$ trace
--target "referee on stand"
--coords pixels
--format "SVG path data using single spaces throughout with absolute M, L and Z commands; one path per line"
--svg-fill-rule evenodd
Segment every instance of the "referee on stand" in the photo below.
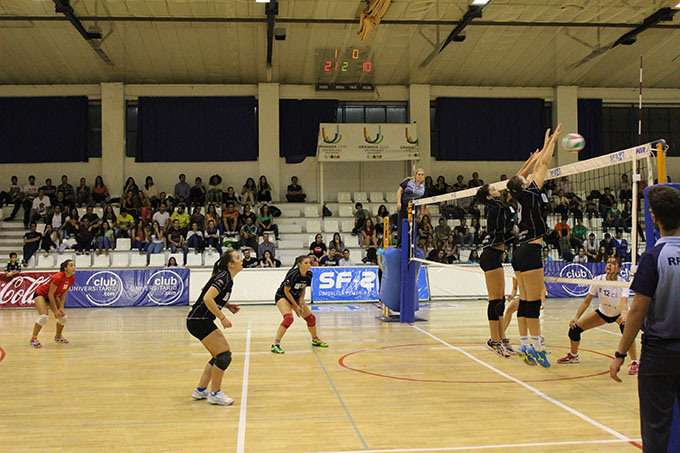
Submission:
M 656 186 L 649 189 L 647 193 L 654 225 L 660 232 L 661 237 L 652 248 L 643 253 L 630 288 L 635 294 L 633 302 L 629 311 L 624 332 L 610 367 L 610 376 L 618 382 L 622 382 L 617 375 L 626 355 L 639 330 L 643 329 L 641 354 L 638 381 L 638 387 L 643 452 L 667 452 L 670 435 L 675 401 L 680 395 L 680 191 L 668 186 Z

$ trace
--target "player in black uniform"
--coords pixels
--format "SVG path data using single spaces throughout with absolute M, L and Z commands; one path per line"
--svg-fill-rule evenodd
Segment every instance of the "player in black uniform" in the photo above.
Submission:
M 201 341 L 212 357 L 206 366 L 200 379 L 198 386 L 193 392 L 192 397 L 198 400 L 207 398 L 209 404 L 222 405 L 230 405 L 235 401 L 221 391 L 221 385 L 224 372 L 232 361 L 232 356 L 228 342 L 221 331 L 215 324 L 215 318 L 219 319 L 224 328 L 228 328 L 233 325 L 221 311 L 223 307 L 235 314 L 239 311 L 239 306 L 228 302 L 233 286 L 233 278 L 243 269 L 242 260 L 238 252 L 228 248 L 215 264 L 210 279 L 203 288 L 200 296 L 191 309 L 187 317 L 187 328 L 192 335 Z M 210 383 L 210 392 L 207 388 Z
M 270 349 L 272 353 L 282 354 L 286 352 L 281 348 L 280 343 L 282 338 L 294 320 L 292 311 L 305 320 L 309 331 L 312 336 L 312 346 L 321 347 L 328 347 L 328 345 L 317 336 L 316 319 L 305 302 L 305 291 L 306 287 L 311 285 L 312 277 L 310 258 L 305 255 L 296 257 L 295 264 L 288 272 L 284 280 L 277 291 L 275 297 L 276 304 L 284 319 L 278 328 L 274 342 Z
M 527 175 L 533 166 L 533 171 L 529 179 L 519 174 L 510 179 L 507 185 L 508 193 L 518 202 L 519 226 L 519 239 L 520 245 L 513 254 L 512 264 L 519 284 L 520 299 L 517 315 L 521 344 L 518 351 L 525 363 L 532 365 L 538 364 L 544 367 L 551 367 L 541 343 L 540 316 L 541 297 L 545 287 L 543 267 L 541 255 L 543 237 L 548 231 L 546 219 L 548 199 L 541 191 L 546 175 L 549 163 L 553 155 L 557 138 L 562 132 L 561 123 L 551 136 L 549 128 L 546 132 L 543 149 L 528 159 L 533 163 L 527 166 Z M 530 345 L 527 330 L 531 337 Z

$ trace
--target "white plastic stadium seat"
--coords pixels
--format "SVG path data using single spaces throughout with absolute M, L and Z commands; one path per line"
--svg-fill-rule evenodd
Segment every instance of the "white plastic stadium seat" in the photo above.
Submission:
M 187 256 L 187 267 L 198 267 L 202 266 L 202 254 L 189 253 Z
M 323 225 L 323 231 L 325 232 L 332 233 L 339 232 L 338 220 L 324 220 Z
M 219 259 L 220 255 L 217 253 L 214 253 L 210 254 L 206 254 L 205 256 L 205 260 L 204 265 L 212 268 L 216 261 Z
M 307 217 L 320 217 L 318 207 L 319 206 L 313 205 L 309 206 L 305 206 L 304 212 L 304 216 Z
M 112 254 L 112 262 L 111 266 L 114 268 L 125 268 L 129 266 L 130 256 L 133 254 L 129 252 L 125 252 L 123 253 L 116 253 Z M 135 254 L 141 256 L 145 258 L 145 255 L 141 255 Z
M 368 200 L 366 192 L 355 192 L 354 195 L 354 200 L 355 202 L 366 203 L 368 202 Z
M 110 267 L 110 257 L 106 255 L 102 254 L 103 255 L 95 256 L 94 258 L 93 267 L 98 268 L 103 268 Z
M 344 233 L 351 233 L 354 227 L 354 221 L 352 220 L 342 220 L 341 223 L 341 231 Z
M 117 239 L 116 240 L 116 247 L 114 247 L 118 250 L 130 250 L 131 248 L 131 239 L 127 238 L 119 238 Z
M 351 195 L 349 192 L 338 192 L 338 203 L 350 203 L 352 202 Z
M 396 203 L 397 201 L 397 197 L 396 192 L 389 191 L 391 192 L 386 192 L 386 201 L 389 203 Z
M 370 192 L 369 197 L 371 202 L 374 203 L 382 203 L 384 202 L 383 193 L 381 192 Z
M 184 264 L 184 257 L 183 253 L 172 253 L 167 256 L 167 257 L 165 261 L 165 267 L 169 261 L 171 257 L 174 257 L 179 266 L 183 266 Z M 187 260 L 188 259 L 188 255 L 194 253 L 192 252 L 194 251 L 190 250 L 187 256 Z
M 317 220 L 308 220 L 306 223 L 306 232 L 311 233 L 316 233 L 321 231 L 321 222 Z
M 145 254 L 137 254 L 135 253 L 130 256 L 130 267 L 145 267 L 147 264 L 147 258 Z
M 76 269 L 90 268 L 91 266 L 91 257 L 88 255 L 76 255 L 75 260 Z
M 41 251 L 36 253 L 37 258 L 37 262 L 36 267 L 39 268 L 51 268 L 55 267 L 55 255 L 51 254 L 44 256 Z
M 346 205 L 341 205 L 339 208 L 339 217 L 353 217 L 353 211 L 352 206 Z
M 166 266 L 165 254 L 163 253 L 158 253 L 156 254 L 151 254 L 150 257 L 150 261 L 149 266 L 158 268 L 158 267 L 162 268 Z

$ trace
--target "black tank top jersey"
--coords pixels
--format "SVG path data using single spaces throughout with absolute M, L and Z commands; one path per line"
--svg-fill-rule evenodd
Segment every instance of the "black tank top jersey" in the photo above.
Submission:
M 548 200 L 546 195 L 542 193 L 534 181 L 528 187 L 523 189 L 517 194 L 512 196 L 518 201 L 519 231 L 519 243 L 525 243 L 542 237 L 548 232 L 547 221 L 546 222 Z
M 217 305 L 221 308 L 225 306 L 229 299 L 232 291 L 233 281 L 229 272 L 225 270 L 218 273 L 213 277 L 209 281 L 203 289 L 199 298 L 193 306 L 188 314 L 187 319 L 192 319 L 215 320 L 216 316 L 210 311 L 203 301 L 204 296 L 211 287 L 213 287 L 218 290 L 218 295 L 214 299 Z
M 307 286 L 311 286 L 312 278 L 312 272 L 309 270 L 305 276 L 301 275 L 299 267 L 296 265 L 288 271 L 284 280 L 277 291 L 275 296 L 277 301 L 282 298 L 286 298 L 284 287 L 289 287 L 291 294 L 295 299 L 297 301 L 302 292 Z
M 488 201 L 486 205 L 487 227 L 487 233 L 482 242 L 482 247 L 485 248 L 491 246 L 512 242 L 514 236 L 512 231 L 514 224 L 514 210 L 511 206 L 507 206 L 495 198 Z

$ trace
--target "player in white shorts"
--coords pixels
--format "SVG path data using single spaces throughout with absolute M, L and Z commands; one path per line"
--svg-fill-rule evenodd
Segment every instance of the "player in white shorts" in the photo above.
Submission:
M 628 311 L 628 289 L 623 287 L 591 286 L 586 297 L 578 309 L 575 318 L 569 322 L 570 328 L 568 334 L 571 341 L 571 351 L 564 357 L 557 360 L 558 364 L 580 363 L 578 352 L 582 332 L 605 324 L 615 322 L 619 324 L 621 332 L 623 332 Z M 604 275 L 595 276 L 594 280 L 624 281 L 618 274 L 621 268 L 620 258 L 610 257 L 607 262 Z M 633 375 L 637 374 L 639 365 L 636 352 L 635 343 L 633 343 L 629 351 L 632 362 L 629 366 L 629 374 Z M 599 306 L 595 311 L 583 316 L 595 295 L 598 295 Z

